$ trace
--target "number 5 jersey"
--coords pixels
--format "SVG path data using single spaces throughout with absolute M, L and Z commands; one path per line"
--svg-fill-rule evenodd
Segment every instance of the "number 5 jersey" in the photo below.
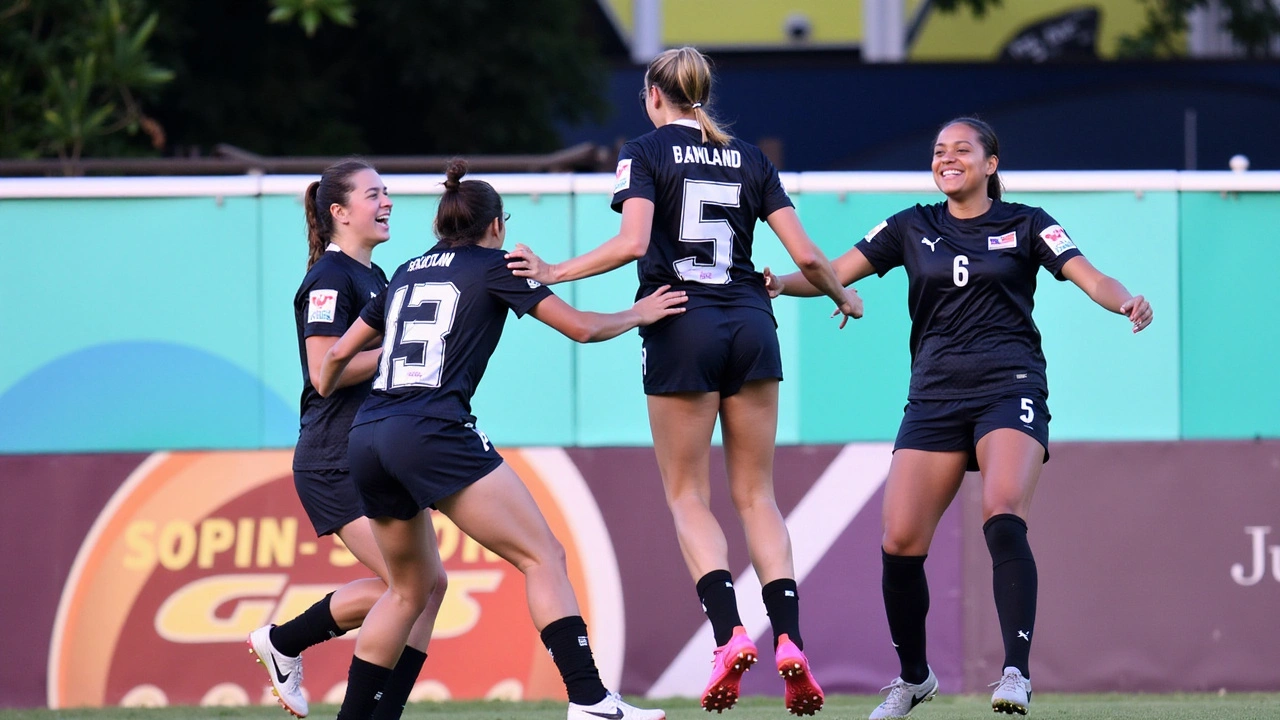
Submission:
M 638 264 L 639 286 L 637 300 L 668 284 L 687 293 L 687 310 L 708 306 L 749 306 L 772 312 L 761 274 L 755 270 L 751 257 L 755 222 L 792 203 L 781 183 L 777 170 L 758 148 L 735 138 L 725 147 L 701 143 L 701 129 L 691 120 L 677 120 L 625 144 L 620 152 L 611 207 L 619 213 L 625 200 L 636 197 L 651 200 L 655 207 L 649 248 Z M 646 337 L 666 321 L 639 330 Z

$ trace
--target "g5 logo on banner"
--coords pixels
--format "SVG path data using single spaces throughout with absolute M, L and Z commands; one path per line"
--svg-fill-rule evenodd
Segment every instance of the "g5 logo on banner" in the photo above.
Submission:
M 270 702 L 264 677 L 245 652 L 246 634 L 263 624 L 288 620 L 343 583 L 370 575 L 334 537 L 316 540 L 294 493 L 289 451 L 156 453 L 136 469 L 107 504 L 83 542 L 63 591 L 51 640 L 48 670 L 48 703 L 51 708 L 112 705 L 223 704 Z M 415 698 L 562 698 L 559 676 L 528 619 L 522 575 L 481 547 L 440 514 L 432 516 L 450 584 Z M 566 550 L 569 571 L 593 634 L 595 654 L 606 685 L 618 685 L 624 648 L 622 595 L 612 543 L 595 502 L 572 461 L 560 449 L 525 449 L 502 454 L 523 478 Z M 307 651 L 305 686 L 314 699 L 340 700 L 355 632 Z

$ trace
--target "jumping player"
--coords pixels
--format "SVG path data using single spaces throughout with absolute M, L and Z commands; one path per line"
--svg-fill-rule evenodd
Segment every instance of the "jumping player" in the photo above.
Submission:
M 888 697 L 870 716 L 872 720 L 907 717 L 915 706 L 937 694 L 938 681 L 925 659 L 925 621 L 930 599 L 923 565 L 939 520 L 958 491 L 966 469 L 982 471 L 983 530 L 993 564 L 993 590 L 1005 648 L 1004 670 L 991 699 L 994 711 L 1026 714 L 1031 696 L 1029 654 L 1035 621 L 1038 573 L 1027 539 L 1027 519 L 1038 476 L 1049 457 L 1046 364 L 1032 312 L 1038 271 L 1043 266 L 1059 280 L 1071 280 L 1101 307 L 1127 317 L 1135 333 L 1148 327 L 1153 317 L 1150 304 L 1092 266 L 1057 222 L 1042 209 L 1001 201 L 997 136 L 988 124 L 974 118 L 958 118 L 942 126 L 933 149 L 932 175 L 947 201 L 903 210 L 875 227 L 855 246 L 832 263 L 844 285 L 904 265 L 909 281 L 912 367 L 909 394 L 885 488 L 882 587 L 891 636 L 902 670 L 888 687 Z M 799 274 L 766 278 L 772 294 L 812 296 L 819 292 Z
M 730 709 L 738 698 L 741 675 L 756 661 L 757 649 L 740 622 L 724 534 L 710 509 L 710 447 L 717 416 L 721 423 L 730 494 L 741 522 L 773 630 L 776 665 L 786 682 L 785 704 L 792 714 L 812 714 L 821 708 L 824 694 L 811 673 L 799 629 L 799 605 L 789 534 L 773 494 L 773 465 L 782 360 L 770 300 L 750 257 L 756 221 L 766 220 L 809 281 L 832 299 L 845 318 L 862 316 L 862 304 L 855 292 L 842 289 L 825 257 L 806 234 L 772 163 L 754 146 L 729 136 L 710 115 L 712 77 L 709 63 L 699 51 L 689 47 L 662 52 L 648 67 L 641 99 L 655 130 L 622 147 L 611 206 L 622 214 L 620 234 L 582 256 L 549 266 L 522 244 L 509 255 L 513 272 L 548 284 L 594 276 L 638 260 L 639 298 L 668 283 L 688 293 L 687 314 L 641 329 L 643 381 L 657 459 L 682 552 L 718 645 L 701 705 L 708 711 Z
M 389 587 L 369 613 L 356 644 L 340 720 L 365 720 L 373 715 L 381 689 L 397 663 L 407 636 L 437 590 L 443 572 L 428 508 L 437 507 L 465 533 L 524 573 L 530 614 L 565 683 L 569 701 L 568 720 L 662 720 L 664 712 L 634 708 L 603 686 L 593 659 L 584 622 L 567 575 L 565 555 L 527 489 L 475 423 L 469 403 L 500 338 L 508 309 L 520 316 L 528 313 L 578 342 L 601 341 L 683 311 L 684 293 L 658 288 L 623 313 L 581 313 L 560 300 L 546 286 L 511 275 L 501 248 L 507 232 L 501 197 L 487 182 L 462 180 L 467 163 L 455 160 L 448 168 L 435 224 L 438 245 L 398 268 L 385 292 L 365 307 L 360 318 L 328 351 L 321 366 L 318 391 L 329 396 L 364 347 L 381 335 L 382 350 L 372 391 L 360 408 L 350 434 L 351 469 L 388 570 Z

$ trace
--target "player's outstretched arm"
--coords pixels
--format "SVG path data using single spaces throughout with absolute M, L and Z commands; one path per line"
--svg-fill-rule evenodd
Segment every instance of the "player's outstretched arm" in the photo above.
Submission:
M 324 355 L 322 359 L 317 383 L 313 373 L 313 385 L 322 397 L 327 397 L 341 386 L 340 381 L 348 367 L 358 355 L 367 355 L 378 351 L 360 351 L 380 334 L 361 319 L 357 319 L 344 335 L 335 342 Z M 376 366 L 377 357 L 374 361 Z
M 1134 334 L 1149 326 L 1153 319 L 1153 312 L 1150 305 L 1142 295 L 1134 296 L 1117 280 L 1099 271 L 1084 256 L 1077 256 L 1067 261 L 1062 268 L 1063 276 L 1074 283 L 1096 303 L 1114 313 L 1124 315 L 1131 321 Z
M 379 346 L 358 353 L 342 372 L 334 389 L 339 389 L 364 382 L 372 378 L 376 371 L 381 351 Z M 340 339 L 335 336 L 310 336 L 305 339 L 309 376 L 312 386 L 318 388 L 322 362 L 329 349 Z
M 615 313 L 601 313 L 581 311 L 574 308 L 555 295 L 550 295 L 538 303 L 530 312 L 538 320 L 550 326 L 576 342 L 585 343 L 608 340 L 636 327 L 649 325 L 665 317 L 684 312 L 683 304 L 687 299 L 684 291 L 671 291 L 669 286 L 662 286 L 656 292 L 637 301 L 630 309 Z
M 863 305 L 855 290 L 846 290 L 845 286 L 854 281 L 841 278 L 822 252 L 809 237 L 803 227 L 793 207 L 784 207 L 770 214 L 766 220 L 779 238 L 799 269 L 799 274 L 814 294 L 825 294 L 837 304 L 837 312 L 843 315 L 840 325 L 841 329 L 850 317 L 857 319 L 863 316 Z M 785 285 L 779 285 L 779 293 Z
M 766 287 L 771 297 L 782 295 L 801 297 L 815 297 L 823 294 L 807 280 L 802 273 L 797 272 L 782 276 L 775 275 L 766 267 L 765 275 Z M 831 265 L 839 281 L 846 286 L 865 278 L 875 273 L 874 268 L 858 248 L 854 247 L 832 261 Z
M 654 212 L 654 202 L 641 198 L 631 198 L 624 201 L 621 228 L 618 234 L 596 248 L 580 256 L 555 264 L 548 264 L 523 244 L 519 244 L 507 255 L 508 267 L 516 276 L 529 278 L 548 285 L 575 280 L 608 272 L 643 257 L 648 249 Z

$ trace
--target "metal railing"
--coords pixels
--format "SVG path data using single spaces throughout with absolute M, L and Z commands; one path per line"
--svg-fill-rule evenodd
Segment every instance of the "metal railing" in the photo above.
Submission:
M 261 156 L 231 145 L 221 144 L 215 146 L 213 155 L 205 157 L 117 158 L 0 160 L 0 177 L 161 176 L 205 176 L 255 174 L 298 174 L 317 175 L 342 157 Z M 613 169 L 614 149 L 590 143 L 582 143 L 552 153 L 533 155 L 483 155 L 465 156 L 473 173 L 523 173 L 594 172 Z M 383 173 L 393 174 L 442 173 L 448 161 L 457 155 L 441 156 L 362 156 Z

